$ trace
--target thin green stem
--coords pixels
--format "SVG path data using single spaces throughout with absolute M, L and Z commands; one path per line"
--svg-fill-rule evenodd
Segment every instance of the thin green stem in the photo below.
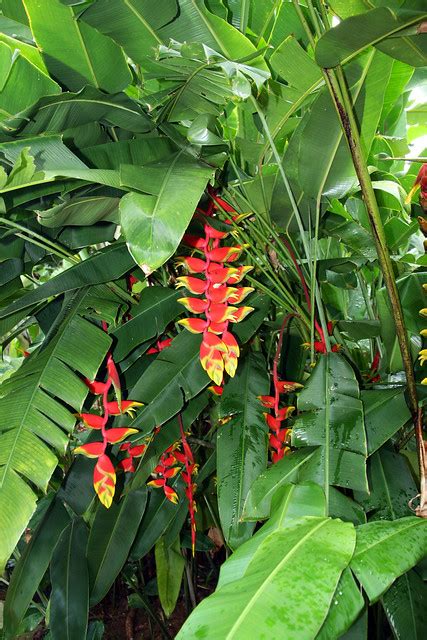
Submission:
M 384 229 L 369 172 L 364 156 L 358 128 L 354 114 L 352 102 L 341 67 L 337 67 L 336 75 L 329 70 L 325 70 L 330 82 L 331 94 L 339 112 L 341 124 L 351 152 L 354 166 L 357 174 L 368 215 L 381 269 L 394 314 L 395 326 L 407 380 L 409 399 L 412 413 L 416 416 L 418 408 L 418 401 L 409 342 L 392 263 L 388 249 Z M 337 84 L 343 99 L 343 104 L 340 100 L 337 88 Z

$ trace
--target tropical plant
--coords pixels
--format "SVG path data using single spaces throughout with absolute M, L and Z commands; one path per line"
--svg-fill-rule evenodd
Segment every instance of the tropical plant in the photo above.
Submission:
M 424 0 L 263 0 L 1 0 L 0 23 L 0 327 L 2 358 L 0 369 L 0 568 L 4 590 L 2 638 L 13 639 L 34 631 L 54 640 L 138 636 L 137 619 L 145 637 L 227 639 L 422 638 L 426 631 L 427 449 L 423 436 L 427 378 L 426 270 L 427 202 L 426 114 L 427 12 Z M 112 587 L 125 596 L 126 623 L 111 632 L 106 611 L 115 609 Z

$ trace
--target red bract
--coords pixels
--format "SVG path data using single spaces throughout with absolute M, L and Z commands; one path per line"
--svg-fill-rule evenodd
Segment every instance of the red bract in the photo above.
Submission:
M 168 338 L 163 340 L 158 340 L 155 347 L 152 347 L 146 351 L 147 354 L 153 354 L 158 353 L 162 351 L 166 348 L 169 347 L 172 341 L 172 338 Z
M 202 366 L 218 389 L 222 385 L 225 370 L 231 377 L 235 374 L 239 353 L 238 343 L 229 331 L 229 323 L 241 322 L 254 308 L 248 306 L 238 307 L 233 305 L 240 303 L 253 290 L 250 286 L 237 288 L 227 285 L 238 283 L 252 267 L 248 266 L 234 267 L 223 266 L 223 262 L 232 262 L 238 259 L 244 249 L 244 245 L 232 246 L 220 246 L 220 242 L 229 234 L 225 231 L 216 229 L 213 224 L 204 223 L 204 236 L 196 244 L 194 236 L 190 236 L 190 245 L 204 252 L 204 259 L 191 257 L 179 258 L 178 263 L 186 268 L 192 274 L 200 274 L 201 277 L 183 276 L 178 278 L 178 287 L 185 287 L 194 295 L 204 296 L 202 298 L 184 297 L 178 300 L 189 311 L 194 314 L 204 314 L 205 318 L 186 318 L 178 322 L 191 332 L 203 334 L 200 350 L 200 359 Z M 195 215 L 201 220 L 201 212 Z

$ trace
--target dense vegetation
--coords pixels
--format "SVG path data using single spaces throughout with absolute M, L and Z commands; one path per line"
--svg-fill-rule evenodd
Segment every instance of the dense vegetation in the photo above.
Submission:
M 4 637 L 65 638 L 194 638 L 210 640 L 419 639 L 427 628 L 427 460 L 423 436 L 427 349 L 426 268 L 427 148 L 427 9 L 424 0 L 2 0 L 0 19 L 0 323 L 0 562 Z

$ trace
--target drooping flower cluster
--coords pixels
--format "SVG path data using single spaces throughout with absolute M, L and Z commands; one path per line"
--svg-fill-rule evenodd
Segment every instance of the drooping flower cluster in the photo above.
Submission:
M 269 413 L 265 411 L 264 415 L 269 431 L 269 443 L 271 450 L 271 458 L 273 463 L 277 462 L 290 452 L 289 441 L 290 431 L 289 427 L 284 426 L 285 421 L 288 419 L 295 409 L 292 405 L 281 405 L 281 395 L 288 394 L 302 388 L 301 383 L 280 380 L 278 371 L 282 348 L 284 331 L 290 319 L 296 315 L 291 313 L 285 316 L 279 333 L 277 346 L 273 362 L 272 378 L 273 382 L 274 395 L 263 395 L 259 397 L 263 406 L 271 411 Z
M 87 457 L 97 459 L 94 470 L 93 479 L 94 488 L 101 502 L 106 508 L 110 508 L 115 493 L 116 479 L 116 473 L 114 465 L 106 451 L 108 446 L 122 442 L 133 433 L 137 433 L 136 429 L 124 427 L 116 428 L 106 428 L 110 417 L 125 413 L 132 415 L 136 407 L 143 406 L 139 402 L 122 400 L 119 376 L 110 352 L 107 357 L 107 372 L 108 376 L 106 382 L 85 380 L 86 385 L 93 394 L 102 396 L 102 415 L 91 413 L 77 414 L 86 427 L 99 431 L 102 437 L 101 441 L 92 442 L 81 445 L 74 450 L 74 454 L 82 454 Z M 132 458 L 143 454 L 139 447 L 133 447 L 129 446 L 128 451 L 131 461 L 129 467 L 133 467 Z M 116 401 L 108 401 L 108 395 L 113 386 L 116 397 Z M 123 461 L 120 463 L 121 469 L 130 470 L 125 468 L 127 463 Z
M 196 535 L 196 523 L 195 519 L 196 507 L 194 496 L 196 485 L 193 480 L 194 476 L 197 472 L 197 464 L 195 463 L 193 453 L 188 443 L 181 416 L 179 413 L 178 418 L 180 428 L 181 442 L 176 442 L 166 449 L 160 458 L 159 462 L 153 470 L 154 479 L 147 484 L 156 488 L 162 488 L 167 499 L 176 505 L 179 499 L 176 491 L 167 482 L 176 476 L 180 472 L 185 485 L 185 492 L 188 504 L 191 532 L 192 548 L 193 556 L 195 551 Z M 182 445 L 182 451 L 179 450 Z
M 184 266 L 190 275 L 177 278 L 177 286 L 186 288 L 194 297 L 183 297 L 178 300 L 192 313 L 204 316 L 200 318 L 188 318 L 178 321 L 189 331 L 203 335 L 200 351 L 200 360 L 204 369 L 217 386 L 222 386 L 224 371 L 233 377 L 236 371 L 239 354 L 239 345 L 229 329 L 229 324 L 240 322 L 254 309 L 248 306 L 237 307 L 254 288 L 248 287 L 235 287 L 252 268 L 251 266 L 228 267 L 223 264 L 235 262 L 240 256 L 244 247 L 240 245 L 236 246 L 221 246 L 221 241 L 229 235 L 228 231 L 219 230 L 207 222 L 204 222 L 202 237 L 188 235 L 183 238 L 185 243 L 203 254 L 203 258 L 191 256 L 178 258 L 178 264 Z
M 269 443 L 271 450 L 271 458 L 273 463 L 277 462 L 290 452 L 289 442 L 290 428 L 283 425 L 296 408 L 288 405 L 280 406 L 280 395 L 287 394 L 302 388 L 301 384 L 295 382 L 281 381 L 278 380 L 274 382 L 274 396 L 260 396 L 261 403 L 266 408 L 270 410 L 270 413 L 266 412 L 264 414 L 269 430 Z
M 162 488 L 167 499 L 176 505 L 178 502 L 178 495 L 174 489 L 167 484 L 168 480 L 175 477 L 181 469 L 180 466 L 176 466 L 178 462 L 175 454 L 178 443 L 174 443 L 164 451 L 160 458 L 158 463 L 153 471 L 154 479 L 147 483 L 149 486 L 153 486 L 155 488 Z

